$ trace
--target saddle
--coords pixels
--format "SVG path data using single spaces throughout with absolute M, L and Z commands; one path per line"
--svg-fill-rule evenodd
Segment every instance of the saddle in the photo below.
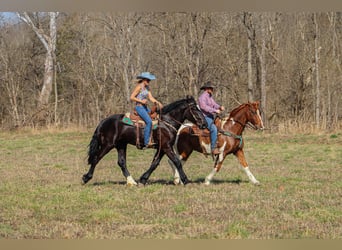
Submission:
M 194 125 L 190 127 L 189 128 L 189 134 L 193 136 L 206 137 L 210 137 L 210 131 L 207 129 L 199 129 L 199 127 L 195 125 Z
M 145 126 L 145 123 L 135 110 L 132 112 L 126 112 L 122 120 L 125 124 L 135 126 L 142 128 L 146 127 Z M 149 115 L 152 120 L 152 129 L 156 128 L 155 127 L 158 123 L 158 119 L 159 117 L 157 112 L 157 108 L 153 108 L 156 106 L 153 106 L 151 110 L 151 112 L 149 112 Z
M 191 135 L 195 136 L 204 137 L 210 137 L 210 133 L 209 129 L 199 129 L 199 127 L 195 125 L 191 126 L 189 131 Z M 216 117 L 214 122 L 216 126 L 218 129 L 218 134 L 220 134 L 220 129 L 222 125 L 220 124 L 223 124 L 221 119 L 218 117 Z
M 144 121 L 137 113 L 135 110 L 132 112 L 127 112 L 122 119 L 122 122 L 128 125 L 137 127 L 136 128 L 136 147 L 139 149 L 143 148 L 140 142 L 140 135 L 141 131 L 140 130 L 145 128 L 146 125 Z M 151 112 L 149 112 L 149 116 L 151 117 L 152 121 L 152 130 L 156 129 L 158 125 L 158 119 L 159 117 L 157 112 L 157 108 L 158 107 L 154 106 L 151 108 Z M 151 139 L 150 139 L 153 143 L 153 137 L 151 132 Z

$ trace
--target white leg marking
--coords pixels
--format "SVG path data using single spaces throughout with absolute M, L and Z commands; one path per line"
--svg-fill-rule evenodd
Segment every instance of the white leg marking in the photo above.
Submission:
M 204 184 L 206 185 L 210 185 L 210 183 L 217 171 L 217 170 L 215 167 L 210 173 L 205 179 L 205 180 Z
M 192 123 L 188 122 L 184 124 L 183 123 L 177 133 L 177 134 L 175 142 L 174 147 L 173 146 L 174 151 L 178 157 L 182 164 L 183 166 L 185 163 L 186 162 L 182 160 L 182 156 L 180 156 L 178 151 L 177 148 L 178 140 L 180 132 L 185 128 L 190 127 L 193 125 Z M 174 185 L 183 184 L 180 179 L 180 176 L 176 167 L 170 159 L 168 159 L 168 163 L 169 163 L 172 169 L 174 178 Z
M 211 154 L 211 147 L 210 143 L 208 144 L 207 144 L 202 141 L 202 146 L 205 151 L 204 153 L 209 154 Z
M 126 181 L 127 186 L 133 186 L 137 185 L 137 184 L 133 178 L 132 176 L 128 176 L 126 180 Z
M 174 178 L 174 181 L 173 181 L 175 185 L 181 184 L 180 176 L 178 171 L 174 164 L 173 163 L 170 159 L 168 159 L 168 163 L 169 163 L 172 169 Z M 180 158 L 182 165 L 182 167 L 185 163 L 186 162 L 182 160 L 181 157 Z
M 219 149 L 220 152 L 218 162 L 222 162 L 224 160 L 223 156 L 225 155 L 223 155 L 225 147 L 226 147 L 227 142 L 225 141 L 224 143 Z
M 249 169 L 249 167 L 243 168 L 245 167 L 242 167 L 247 175 L 249 179 L 252 183 L 256 185 L 260 185 L 260 183 L 254 176 Z

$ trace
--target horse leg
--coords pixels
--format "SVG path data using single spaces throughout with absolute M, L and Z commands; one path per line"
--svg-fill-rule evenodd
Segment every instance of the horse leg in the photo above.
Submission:
M 173 171 L 174 181 L 173 181 L 175 185 L 181 184 L 180 183 L 180 176 L 178 171 L 176 167 L 173 162 L 169 159 L 168 158 L 168 163 L 169 163 Z M 181 162 L 182 166 L 185 164 L 187 159 L 188 159 L 192 152 L 192 149 L 191 151 L 186 153 L 184 152 L 180 154 L 178 153 L 176 153 L 177 156 Z
M 209 186 L 215 174 L 220 171 L 221 168 L 224 160 L 226 156 L 225 154 L 224 156 L 222 152 L 221 154 L 217 155 L 215 161 L 214 167 L 212 171 L 210 172 L 208 176 L 206 176 L 204 184 Z
M 242 148 L 235 153 L 234 154 L 238 159 L 240 163 L 243 167 L 243 169 L 247 175 L 249 179 L 252 183 L 256 185 L 260 185 L 260 183 L 254 176 L 249 169 L 249 167 L 244 155 Z
M 85 184 L 90 180 L 92 179 L 95 168 L 98 163 L 113 147 L 111 146 L 106 145 L 105 147 L 101 148 L 99 152 L 98 153 L 97 151 L 95 155 L 92 155 L 92 160 L 88 163 L 91 165 L 87 173 L 83 175 L 82 180 L 83 180 L 83 184 Z
M 117 162 L 120 167 L 122 172 L 126 179 L 126 183 L 128 186 L 132 186 L 137 185 L 137 184 L 133 178 L 130 174 L 127 168 L 126 164 L 126 160 L 127 144 L 122 146 L 121 146 L 117 148 L 118 156 L 118 160 Z
M 168 159 L 168 163 L 169 163 L 172 169 L 173 173 L 174 179 L 173 181 L 175 185 L 181 184 L 180 183 L 180 176 L 178 171 L 176 167 L 170 159 Z M 185 161 L 181 159 L 180 160 L 182 165 L 184 166 L 184 165 L 186 161 Z
M 154 170 L 156 169 L 165 153 L 161 150 L 162 151 L 157 150 L 154 157 L 149 169 L 140 177 L 139 182 L 144 185 L 146 184 L 148 179 Z
M 178 172 L 179 177 L 181 181 L 184 185 L 188 183 L 189 183 L 189 181 L 182 167 L 182 163 L 178 156 L 171 150 L 167 151 L 169 152 L 166 152 L 167 155 L 171 161 L 173 166 L 175 167 L 175 171 Z

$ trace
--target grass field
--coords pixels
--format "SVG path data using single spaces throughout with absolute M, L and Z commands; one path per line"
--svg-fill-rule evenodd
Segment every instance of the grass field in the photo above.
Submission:
M 211 159 L 195 152 L 183 168 L 192 182 L 185 186 L 173 186 L 172 181 L 172 173 L 165 157 L 152 175 L 147 186 L 129 187 L 125 185 L 125 180 L 116 164 L 116 152 L 113 151 L 104 158 L 97 167 L 93 178 L 87 185 L 82 185 L 81 178 L 88 169 L 86 162 L 87 146 L 92 135 L 91 131 L 48 131 L 38 131 L 0 132 L 0 238 L 11 239 L 143 239 L 301 239 L 313 238 L 326 239 L 342 239 L 342 133 L 307 135 L 286 135 L 259 133 L 247 131 L 244 136 L 246 156 L 253 174 L 261 183 L 260 187 L 251 184 L 233 156 L 227 158 L 220 172 L 216 174 L 212 185 L 208 186 L 202 184 L 205 177 L 211 170 L 213 164 Z M 136 181 L 148 167 L 153 155 L 154 150 L 140 151 L 130 145 L 128 152 L 128 168 Z

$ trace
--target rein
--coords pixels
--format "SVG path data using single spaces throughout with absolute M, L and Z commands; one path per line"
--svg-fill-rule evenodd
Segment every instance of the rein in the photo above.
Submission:
M 242 135 L 237 135 L 232 133 L 228 131 L 224 131 L 223 129 L 219 129 L 219 132 L 224 135 L 227 136 L 234 137 L 232 138 L 237 139 L 241 142 L 239 142 L 239 147 L 241 147 L 243 142 L 243 138 Z M 232 117 L 228 119 L 228 120 L 232 121 L 233 125 L 236 123 L 240 125 L 242 127 L 243 131 L 246 126 L 253 129 L 257 129 L 256 126 L 255 126 L 249 122 L 248 122 L 244 124 L 241 122 L 237 120 L 236 120 Z
M 173 125 L 169 123 L 164 120 L 159 119 L 159 121 L 163 122 L 164 124 L 171 128 L 175 131 L 177 132 L 178 131 Z M 174 121 L 179 122 L 177 120 Z
M 158 120 L 163 122 L 163 123 L 177 132 L 178 132 L 178 131 L 173 125 L 168 122 L 165 122 L 167 121 L 161 119 L 162 115 L 160 113 L 160 119 Z M 195 120 L 197 124 L 198 119 L 197 121 L 196 117 L 193 112 L 191 108 L 191 106 L 196 105 L 194 104 L 188 104 L 187 110 L 188 108 L 190 112 L 194 119 L 195 119 Z M 180 125 L 184 124 L 180 122 L 171 116 L 168 117 L 175 122 Z
M 233 118 L 228 119 L 231 120 L 234 124 L 235 122 L 242 126 L 243 130 L 246 126 L 252 129 L 256 129 L 255 130 L 257 129 L 252 123 L 248 122 L 245 124 L 244 124 L 241 122 L 237 120 L 233 120 L 235 119 Z
M 178 131 L 173 125 L 166 121 L 162 119 L 162 112 L 160 112 L 160 115 L 158 119 L 158 123 L 162 122 L 167 126 L 172 129 L 177 133 Z M 158 125 L 159 129 L 159 146 L 158 153 L 154 158 L 155 160 L 158 156 L 159 157 L 161 150 L 161 127 L 159 126 Z M 191 114 L 194 118 L 197 121 L 195 116 L 190 108 L 192 106 L 189 105 L 195 105 L 193 104 L 189 104 L 187 108 L 191 110 L 190 111 Z M 183 124 L 171 116 L 169 116 L 169 118 L 178 124 L 182 125 L 180 124 Z

